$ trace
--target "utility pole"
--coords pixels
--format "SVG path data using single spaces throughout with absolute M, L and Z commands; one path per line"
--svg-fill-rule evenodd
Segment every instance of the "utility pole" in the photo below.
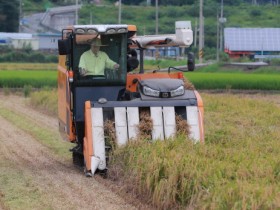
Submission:
M 92 10 L 90 13 L 90 23 L 92 26 Z
M 19 0 L 19 22 L 18 31 L 20 34 L 21 30 L 21 25 L 22 11 L 22 0 Z
M 123 1 L 119 0 L 118 4 L 119 3 L 118 19 L 118 23 L 121 24 L 121 11 L 122 13 L 121 9 L 122 10 L 121 6 L 122 2 Z
M 197 45 L 197 31 L 198 33 L 197 24 L 197 17 L 195 20 L 195 25 L 194 38 L 194 47 L 198 46 Z
M 226 18 L 223 17 L 223 0 L 221 0 L 221 15 L 219 19 L 220 25 L 220 51 L 223 51 L 223 39 L 224 41 L 223 35 L 224 25 L 226 22 L 227 21 Z
M 220 51 L 224 50 L 223 49 L 222 44 L 223 46 L 223 0 L 221 0 L 221 14 L 220 21 L 221 25 L 220 30 Z
M 158 0 L 155 0 L 156 14 L 155 13 L 156 18 L 155 33 L 157 36 L 158 32 Z M 155 55 L 157 61 L 159 57 L 159 51 L 157 47 L 155 50 Z
M 202 63 L 203 61 L 203 30 L 204 32 L 203 28 L 204 24 L 203 23 L 203 0 L 200 0 L 200 11 L 199 26 L 200 26 L 199 31 L 199 63 Z
M 155 32 L 157 36 L 158 33 L 158 0 L 155 1 L 156 11 L 156 25 Z
M 78 25 L 78 0 L 76 0 L 76 4 L 75 15 L 75 24 Z
M 217 11 L 217 26 L 216 37 L 217 35 L 216 44 L 216 59 L 218 63 L 219 61 L 219 18 L 218 9 Z

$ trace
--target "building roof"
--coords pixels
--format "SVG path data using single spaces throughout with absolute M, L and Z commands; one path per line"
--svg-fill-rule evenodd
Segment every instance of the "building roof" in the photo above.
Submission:
M 0 37 L 1 39 L 5 38 L 6 40 L 6 38 L 19 39 L 30 39 L 32 38 L 32 34 L 24 33 L 12 33 L 0 32 Z
M 233 51 L 279 51 L 280 53 L 280 28 L 225 28 L 224 31 L 224 46 L 226 50 Z

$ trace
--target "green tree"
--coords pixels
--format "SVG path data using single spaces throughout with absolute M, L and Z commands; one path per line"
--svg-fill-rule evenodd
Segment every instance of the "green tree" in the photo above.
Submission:
M 19 0 L 0 0 L 0 31 L 3 32 L 16 32 L 18 31 L 19 17 Z

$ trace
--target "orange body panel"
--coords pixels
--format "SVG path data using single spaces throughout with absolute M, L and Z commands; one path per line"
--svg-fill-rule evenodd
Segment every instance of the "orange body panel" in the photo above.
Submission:
M 90 101 L 86 101 L 85 104 L 85 134 L 83 148 L 83 152 L 86 165 L 86 169 L 89 170 L 91 169 L 91 157 L 93 154 L 93 146 L 92 131 L 92 127 L 91 110 L 91 106 Z
M 66 56 L 59 56 L 58 73 L 58 116 L 60 125 L 60 129 L 62 133 L 62 136 L 67 136 L 67 140 L 72 142 L 76 140 L 75 132 L 73 127 L 72 116 L 71 107 L 70 109 L 71 103 L 71 97 L 69 85 L 68 80 L 68 76 L 66 66 L 65 67 Z
M 66 124 L 66 118 L 67 118 L 65 109 L 66 105 L 66 72 L 67 72 L 63 63 L 64 62 L 65 64 L 65 56 L 61 56 L 59 57 L 58 74 L 58 99 L 59 97 L 58 104 L 58 116 L 61 121 Z
M 199 93 L 195 90 L 194 92 L 196 96 L 197 100 L 198 107 L 199 111 L 198 113 L 199 117 L 198 115 L 199 122 L 200 138 L 200 142 L 203 143 L 204 143 L 204 136 L 205 138 L 204 131 L 204 121 L 203 123 L 204 117 L 204 108 L 202 99 Z
M 128 31 L 137 31 L 137 29 L 136 25 L 128 25 Z
M 167 78 L 180 79 L 182 78 L 182 74 L 181 72 L 177 72 L 175 73 L 153 73 L 135 74 L 127 74 L 127 78 L 126 89 L 132 92 L 136 92 L 137 90 L 137 81 L 136 83 L 132 82 L 136 79 L 139 80 L 149 79 L 162 78 Z

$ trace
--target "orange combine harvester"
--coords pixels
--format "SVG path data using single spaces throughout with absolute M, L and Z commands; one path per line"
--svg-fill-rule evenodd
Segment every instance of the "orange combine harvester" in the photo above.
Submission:
M 72 151 L 74 164 L 84 166 L 86 175 L 91 176 L 97 171 L 106 172 L 107 168 L 107 152 L 110 148 L 104 132 L 104 125 L 107 119 L 113 121 L 116 137 L 116 145 L 121 146 L 136 139 L 139 132 L 140 112 L 147 109 L 152 122 L 151 140 L 162 140 L 173 137 L 176 132 L 176 116 L 178 115 L 187 122 L 190 129 L 189 138 L 196 142 L 204 142 L 203 115 L 203 103 L 199 93 L 195 90 L 185 89 L 183 73 L 174 67 L 169 67 L 168 71 L 164 72 L 157 70 L 148 73 L 144 71 L 144 50 L 151 47 L 181 46 L 188 47 L 193 43 L 193 34 L 190 21 L 178 21 L 175 25 L 175 34 L 144 36 L 136 36 L 136 26 L 132 25 L 74 25 L 62 30 L 62 37 L 59 41 L 58 90 L 58 106 L 59 128 L 65 139 L 76 144 Z M 80 75 L 79 66 L 79 60 L 81 55 L 90 48 L 87 41 L 97 37 L 105 44 L 101 48 L 112 60 L 120 65 L 118 70 L 105 69 L 104 75 L 97 75 L 85 78 Z M 191 53 L 187 62 L 188 70 L 193 72 L 195 64 Z

